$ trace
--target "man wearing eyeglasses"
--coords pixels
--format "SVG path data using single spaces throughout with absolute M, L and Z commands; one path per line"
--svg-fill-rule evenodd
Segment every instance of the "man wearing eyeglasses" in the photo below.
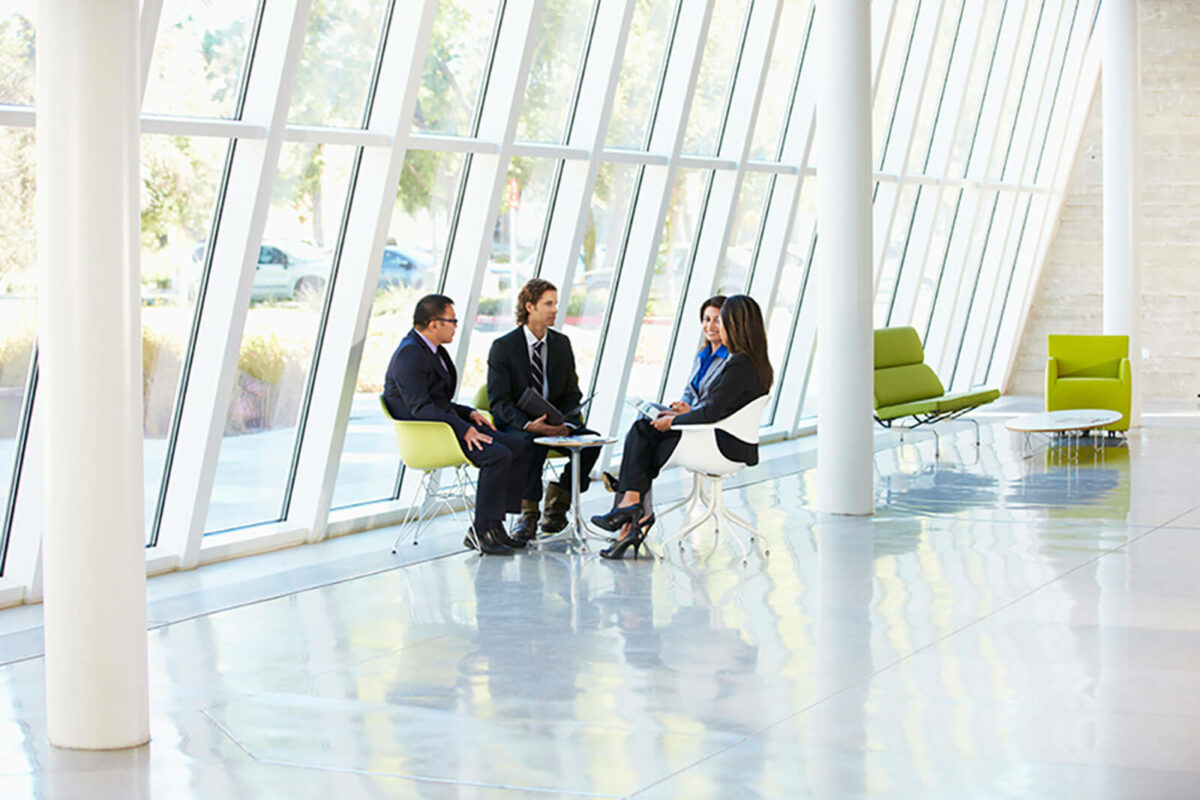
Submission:
M 510 555 L 526 543 L 510 539 L 504 527 L 504 514 L 520 512 L 522 493 L 529 464 L 530 448 L 521 437 L 496 431 L 490 419 L 479 411 L 452 401 L 458 381 L 456 368 L 444 346 L 453 340 L 458 324 L 452 299 L 443 295 L 428 295 L 418 302 L 413 315 L 414 328 L 404 338 L 391 359 L 385 379 L 384 400 L 394 420 L 443 421 L 453 429 L 465 455 L 479 470 L 473 530 L 464 541 L 464 545 L 492 555 Z

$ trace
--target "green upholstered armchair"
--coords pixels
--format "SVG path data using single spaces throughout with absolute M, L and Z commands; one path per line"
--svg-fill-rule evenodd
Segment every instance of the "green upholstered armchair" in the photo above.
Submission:
M 1127 431 L 1129 427 L 1132 382 L 1128 335 L 1049 335 L 1045 401 L 1047 411 L 1065 410 L 1086 408 L 1117 411 L 1123 415 L 1121 420 L 1105 428 L 1111 431 Z
M 957 417 L 998 398 L 1001 392 L 994 389 L 983 389 L 947 394 L 936 374 L 924 361 L 923 347 L 917 331 L 911 327 L 878 328 L 874 332 L 874 397 L 875 419 L 884 427 L 891 428 L 898 419 L 911 418 L 915 421 L 905 427 L 913 428 Z M 968 420 L 976 425 L 976 439 L 978 444 L 978 424 Z

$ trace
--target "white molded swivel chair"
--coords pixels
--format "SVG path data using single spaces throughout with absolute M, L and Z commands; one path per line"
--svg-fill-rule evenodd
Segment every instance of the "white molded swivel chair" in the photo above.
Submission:
M 716 431 L 721 430 L 746 443 L 758 444 L 761 417 L 769 398 L 768 394 L 747 404 L 729 416 L 713 423 L 672 425 L 672 429 L 680 431 L 681 437 L 667 465 L 679 465 L 693 473 L 693 488 L 688 496 L 665 510 L 662 516 L 686 504 L 684 528 L 662 542 L 662 556 L 665 557 L 666 546 L 675 541 L 683 547 L 682 538 L 712 518 L 719 534 L 724 520 L 726 528 L 740 547 L 744 564 L 748 556 L 747 543 L 736 533 L 735 526 L 741 527 L 750 534 L 751 543 L 758 534 L 752 525 L 725 508 L 722 493 L 723 481 L 739 472 L 746 465 L 728 459 L 721 453 L 717 443 Z M 694 516 L 698 506 L 703 506 L 703 514 Z

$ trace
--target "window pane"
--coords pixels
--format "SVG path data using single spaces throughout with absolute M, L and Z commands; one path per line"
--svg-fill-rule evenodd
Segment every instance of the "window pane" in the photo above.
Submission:
M 332 249 L 344 207 L 355 148 L 305 144 L 284 144 L 260 251 L 225 430 L 206 527 L 207 532 L 280 519 L 298 421 L 331 264 Z
M 408 151 L 392 216 L 360 368 L 333 499 L 333 508 L 392 498 L 400 462 L 390 421 L 383 415 L 378 399 L 391 356 L 412 325 L 412 312 L 418 298 L 438 289 L 446 243 L 462 171 L 463 155 L 428 151 Z
M 760 227 L 766 193 L 770 183 L 770 175 L 763 173 L 747 173 L 744 177 L 737 209 L 724 259 L 718 271 L 716 283 L 718 293 L 729 295 L 745 292 L 751 262 L 755 254 L 755 247 Z
M 460 376 L 458 402 L 471 404 L 476 390 L 486 383 L 488 355 L 492 341 L 515 327 L 516 298 L 523 284 L 536 274 L 538 252 L 547 218 L 548 204 L 558 161 L 517 157 L 509 162 L 507 183 L 494 229 L 491 251 L 484 276 L 476 317 L 471 328 L 467 362 Z M 454 297 L 465 307 L 466 297 Z
M 959 28 L 961 9 L 956 9 L 948 6 L 943 10 L 935 36 L 933 52 L 930 57 L 929 72 L 926 78 L 907 161 L 907 172 L 912 173 L 923 173 L 926 169 L 931 140 L 931 135 L 936 116 L 941 113 L 944 103 L 943 92 L 946 82 L 951 54 Z
M 436 13 L 413 123 L 413 130 L 435 133 L 465 136 L 471 135 L 471 125 L 480 88 L 485 63 L 490 47 L 498 0 L 440 0 Z
M 770 310 L 767 322 L 769 355 L 776 372 L 775 388 L 772 392 L 770 424 L 775 424 L 775 414 L 780 398 L 784 379 L 793 362 L 800 363 L 801 357 L 790 358 L 791 351 L 806 346 L 807 341 L 791 346 L 796 311 L 803 299 L 809 299 L 807 289 L 812 286 L 812 277 L 809 271 L 809 262 L 816 222 L 816 192 L 814 179 L 805 178 L 793 224 L 791 239 L 787 246 L 774 305 Z
M 880 77 L 873 101 L 872 126 L 873 144 L 872 149 L 873 163 L 880 163 L 884 143 L 890 130 L 893 110 L 902 79 L 906 78 L 903 67 L 910 41 L 916 8 L 916 0 L 897 0 L 894 8 L 891 26 L 884 51 L 882 66 L 879 73 Z
M 752 140 L 750 158 L 758 160 L 775 160 L 779 143 L 782 124 L 789 109 L 796 67 L 808 36 L 811 0 L 784 0 L 779 24 Z
M 936 193 L 926 193 L 925 197 L 936 198 L 938 205 L 931 238 L 917 291 L 915 308 L 910 322 L 920 333 L 927 333 L 930 310 L 937 290 L 939 278 L 958 201 L 958 193 L 940 191 Z
M 691 250 L 707 185 L 712 173 L 708 171 L 682 169 L 677 172 L 668 214 L 659 247 L 628 385 L 630 395 L 659 399 L 658 394 L 680 298 L 685 295 L 687 274 L 691 258 Z M 636 411 L 625 405 L 617 430 L 626 431 L 636 418 Z M 682 386 L 672 386 L 665 389 L 672 401 L 682 393 Z M 698 320 L 691 309 L 686 309 L 688 319 Z M 698 342 L 698 321 L 692 330 Z M 625 280 L 638 280 L 639 276 L 630 274 Z
M 0 128 L 0 178 L 6 190 L 0 193 L 0 502 L 6 499 L 12 476 L 17 432 L 37 326 L 37 298 L 35 197 L 36 161 L 33 129 Z
M 563 332 L 571 338 L 580 383 L 585 395 L 590 394 L 590 386 L 603 322 L 621 249 L 633 189 L 639 169 L 631 165 L 605 163 L 599 169 L 589 214 L 588 223 L 575 279 L 566 308 L 560 310 Z
M 290 123 L 338 127 L 361 127 L 386 4 L 375 0 L 325 0 L 313 4 L 289 113 Z
M 641 149 L 644 145 L 658 77 L 660 73 L 674 7 L 674 0 L 637 0 L 618 82 L 606 144 L 611 147 L 634 149 Z
M 548 0 L 543 13 L 539 38 L 534 54 L 518 126 L 517 139 L 542 142 L 559 142 L 563 140 L 582 48 L 587 31 L 592 0 Z
M 254 22 L 255 3 L 231 3 L 220 0 L 166 0 L 163 6 L 142 108 L 145 113 L 228 118 L 235 117 L 246 53 Z
M 991 65 L 996 49 L 1002 44 L 999 40 L 1000 26 L 1009 4 L 990 3 L 985 5 L 985 12 L 979 36 L 979 43 L 975 52 L 962 109 L 962 118 L 954 143 L 947 175 L 957 177 L 965 176 L 967 166 L 966 162 L 974 144 L 979 122 L 979 116 L 984 94 L 991 78 Z
M 0 13 L 0 104 L 33 105 L 34 101 L 35 29 L 37 0 L 10 0 L 6 4 L 10 10 Z
M 229 143 L 221 139 L 155 136 L 141 136 L 141 263 L 144 463 L 146 534 L 151 536 L 176 398 L 180 372 L 192 324 L 194 303 L 204 267 L 206 241 L 210 231 L 217 192 Z
M 882 267 L 875 293 L 874 304 L 874 321 L 877 327 L 881 327 L 887 324 L 894 294 L 901 267 L 905 260 L 909 232 L 919 187 L 915 184 L 907 184 L 900 187 L 889 236 L 885 247 Z M 915 268 L 911 263 L 905 266 Z
M 683 145 L 683 152 L 702 155 L 716 155 L 725 114 L 725 105 L 741 40 L 747 0 L 716 0 L 714 7 Z
M 1034 104 L 1037 98 L 1035 89 L 1031 89 L 1029 95 L 1025 94 L 1027 73 L 1036 37 L 1046 38 L 1044 18 L 1045 5 L 1043 1 L 1036 12 L 1033 8 L 1027 9 L 1011 66 L 1011 75 L 1005 76 L 1008 80 L 1000 118 L 996 126 L 997 136 L 990 165 L 980 164 L 980 168 L 986 168 L 986 174 L 981 177 L 999 180 L 1004 174 L 1010 157 L 1021 158 L 1024 154 L 1020 152 L 1012 152 L 1012 143 L 1016 133 L 1014 128 L 1019 107 L 1024 103 Z M 1037 75 L 1032 82 L 1034 87 L 1039 86 L 1045 76 Z M 1001 85 L 997 82 L 994 91 L 1000 91 Z

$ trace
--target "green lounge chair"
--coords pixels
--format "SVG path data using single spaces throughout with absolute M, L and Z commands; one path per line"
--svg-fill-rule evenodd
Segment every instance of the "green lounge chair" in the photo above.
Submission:
M 994 389 L 983 389 L 947 394 L 936 374 L 924 361 L 923 347 L 917 331 L 911 327 L 878 328 L 874 332 L 874 404 L 876 421 L 885 428 L 911 429 L 959 417 L 998 398 L 1001 392 Z M 975 420 L 967 419 L 975 426 L 977 446 L 979 442 L 979 426 Z M 907 419 L 913 420 L 907 424 L 896 424 Z M 930 428 L 936 438 L 938 433 Z
M 1115 411 L 1123 415 L 1119 421 L 1104 428 L 1111 432 L 1128 430 L 1130 426 L 1131 393 L 1132 383 L 1128 335 L 1049 335 L 1045 398 L 1047 411 L 1079 409 L 1102 409 Z

